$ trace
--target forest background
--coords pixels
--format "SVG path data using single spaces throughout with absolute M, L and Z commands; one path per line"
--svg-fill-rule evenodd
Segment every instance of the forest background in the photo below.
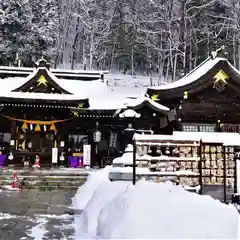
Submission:
M 210 52 L 225 44 L 228 54 L 227 58 L 239 69 L 240 65 L 240 0 L 0 0 L 0 65 L 15 66 L 33 66 L 35 61 L 43 56 L 51 62 L 52 67 L 58 67 L 70 69 L 100 69 L 134 75 L 138 74 L 147 76 L 151 75 L 173 81 L 179 78 L 192 69 L 209 56 Z

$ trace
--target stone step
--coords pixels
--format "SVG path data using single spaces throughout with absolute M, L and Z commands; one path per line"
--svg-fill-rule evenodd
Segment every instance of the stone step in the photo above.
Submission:
M 22 169 L 24 168 L 17 170 L 16 169 L 18 177 L 19 176 L 61 176 L 85 176 L 85 177 L 89 175 L 89 172 L 84 169 L 80 168 L 76 169 L 61 168 L 43 169 Z M 14 169 L 8 169 L 10 168 L 4 169 L 4 168 L 0 170 L 0 176 L 4 175 L 11 176 L 12 176 Z
M 85 181 L 82 180 L 84 179 L 80 179 L 80 181 L 70 181 L 72 180 L 66 181 L 50 181 L 34 180 L 30 181 L 28 180 L 24 180 L 20 181 L 20 182 L 22 186 L 35 185 L 39 185 L 37 186 L 44 185 L 49 185 L 54 186 L 65 185 L 74 186 L 78 186 L 82 185 Z M 12 181 L 12 180 L 8 179 L 10 180 L 0 180 L 0 185 L 11 185 Z
M 86 176 L 62 176 L 64 175 L 60 176 L 56 176 L 52 175 L 53 176 L 45 175 L 38 175 L 40 176 L 34 175 L 18 175 L 16 176 L 20 179 L 57 179 L 61 180 L 68 179 L 85 179 L 88 177 Z M 12 179 L 12 175 L 0 175 L 0 180 L 3 179 Z
M 87 177 L 88 175 L 88 173 L 47 173 L 35 172 L 31 172 L 25 173 L 27 172 L 21 173 L 17 172 L 17 174 L 20 178 L 20 176 L 25 177 L 25 176 L 40 177 L 44 177 L 48 176 L 53 177 L 51 176 L 56 177 Z M 9 172 L 3 172 L 5 173 L 0 172 L 0 177 L 4 177 L 7 176 L 11 177 L 13 173 L 11 172 L 7 173 Z
M 33 186 L 28 185 L 30 186 L 24 186 L 20 187 L 20 190 L 33 189 L 38 189 L 39 191 L 43 191 L 60 190 L 76 190 L 80 187 L 72 186 L 37 186 L 31 185 Z M 5 186 L 0 186 L 0 189 L 4 191 L 9 191 L 11 189 L 11 185 L 3 185 Z
M 31 185 L 33 186 L 25 186 L 21 188 L 24 189 L 39 189 L 41 191 L 46 190 L 44 191 L 55 190 L 76 190 L 80 187 L 74 186 L 49 186 L 45 185 L 47 186 L 41 185 L 42 186 L 37 186 Z
M 75 190 L 79 188 L 86 180 L 88 175 L 87 171 L 83 169 L 68 169 L 64 168 L 40 169 L 22 169 L 17 170 L 17 175 L 21 189 L 29 189 L 31 188 L 38 189 L 41 191 L 45 189 L 50 190 L 55 189 L 53 190 L 64 189 L 71 189 Z M 13 180 L 12 176 L 13 172 L 13 169 L 5 168 L 7 169 L 1 169 L 0 174 L 0 188 L 7 187 L 8 185 L 10 188 Z

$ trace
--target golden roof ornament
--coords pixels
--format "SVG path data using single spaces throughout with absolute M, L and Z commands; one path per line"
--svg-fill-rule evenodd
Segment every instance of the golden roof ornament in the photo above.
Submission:
M 151 96 L 151 100 L 156 101 L 158 101 L 159 100 L 158 95 L 159 94 L 154 94 Z
M 215 76 L 212 78 L 216 81 L 214 81 L 214 85 L 213 87 L 217 89 L 220 92 L 222 92 L 225 88 L 228 83 L 227 81 L 229 78 L 229 77 L 226 72 L 223 71 L 225 70 L 220 69 L 222 70 L 219 70 Z
M 84 103 L 80 103 L 78 106 L 78 108 L 83 108 L 84 107 Z
M 47 85 L 48 81 L 46 79 L 42 74 L 38 80 L 37 79 L 38 85 L 36 86 L 39 86 L 43 84 L 44 85 L 47 87 Z

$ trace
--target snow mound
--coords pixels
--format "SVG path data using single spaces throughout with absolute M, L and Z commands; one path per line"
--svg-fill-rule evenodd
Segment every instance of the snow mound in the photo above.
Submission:
M 210 238 L 217 238 L 238 239 L 239 216 L 235 206 L 223 204 L 209 196 L 203 196 L 185 191 L 182 186 L 175 186 L 171 183 L 157 183 L 141 180 L 134 186 L 129 182 L 110 182 L 108 179 L 108 173 L 111 167 L 109 167 L 94 173 L 89 176 L 87 181 L 78 191 L 73 201 L 74 207 L 84 210 L 80 216 L 75 216 L 76 239 L 118 239 L 127 238 L 144 239 L 195 238 L 203 239 Z
M 143 181 L 139 181 L 137 185 L 133 188 L 128 188 L 125 193 L 117 197 L 103 208 L 98 218 L 98 225 L 97 232 L 98 236 L 104 239 L 129 238 L 142 239 L 157 238 L 155 239 L 184 238 L 199 238 L 203 239 L 214 238 L 238 238 L 239 218 L 237 210 L 232 206 L 223 204 L 213 199 L 209 196 L 202 196 L 185 191 L 182 187 L 173 185 L 169 183 L 161 184 Z
M 113 183 L 110 182 L 106 183 L 102 183 L 94 193 L 91 199 L 88 203 L 80 216 L 75 216 L 75 220 L 77 223 L 75 230 L 77 236 L 86 236 L 88 235 L 92 237 L 96 236 L 96 231 L 98 222 L 98 218 L 97 217 L 104 206 L 110 202 L 116 197 L 120 194 L 124 192 L 130 184 L 127 182 L 115 182 Z
M 109 170 L 111 167 L 112 166 L 107 166 L 103 169 L 98 171 L 93 172 L 89 172 L 89 175 L 86 182 L 85 181 L 84 185 L 79 188 L 76 194 L 72 199 L 73 206 L 77 209 L 81 209 L 80 210 L 84 209 L 87 204 L 91 198 L 95 191 L 99 186 L 103 182 L 109 182 L 108 178 Z

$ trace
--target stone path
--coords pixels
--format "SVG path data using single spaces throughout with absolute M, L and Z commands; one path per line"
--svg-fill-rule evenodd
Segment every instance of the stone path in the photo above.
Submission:
M 69 240 L 74 239 L 73 217 L 65 213 L 66 209 L 71 203 L 71 199 L 76 193 L 72 191 L 63 191 L 39 192 L 39 190 L 28 190 L 20 192 L 0 192 L 0 240 L 28 240 L 35 239 L 52 240 L 65 239 Z

